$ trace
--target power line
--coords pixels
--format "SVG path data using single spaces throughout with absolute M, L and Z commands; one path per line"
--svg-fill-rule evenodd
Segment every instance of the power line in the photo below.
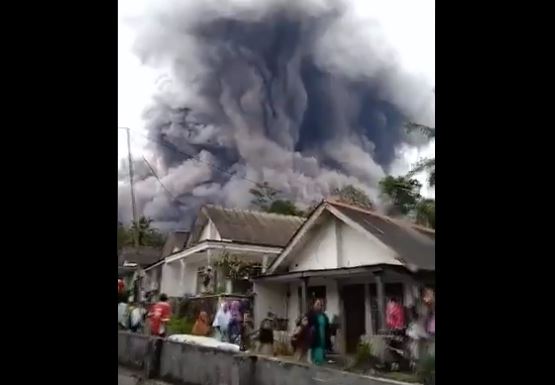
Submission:
M 143 155 L 142 157 L 143 161 L 144 161 L 150 170 L 152 174 L 157 180 L 162 187 L 174 202 L 182 204 L 184 204 L 184 203 L 179 201 L 164 184 L 158 176 L 154 169 L 146 159 Z
M 239 178 L 251 183 L 257 187 L 260 187 L 261 183 L 250 179 L 246 177 L 239 176 L 210 162 L 200 159 L 197 155 L 192 155 L 182 150 L 178 149 L 174 146 L 167 142 L 159 140 L 154 139 L 143 134 L 133 129 L 129 129 L 139 135 L 150 141 L 161 145 L 175 152 L 201 163 L 203 163 L 222 173 L 238 178 Z M 269 189 L 273 191 L 278 194 L 284 194 L 284 192 L 269 186 L 265 186 Z M 149 164 L 149 168 L 152 170 Z

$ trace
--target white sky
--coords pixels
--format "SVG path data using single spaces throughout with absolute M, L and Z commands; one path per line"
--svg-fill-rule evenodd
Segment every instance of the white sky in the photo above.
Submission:
M 378 19 L 390 44 L 397 50 L 404 68 L 409 71 L 427 78 L 430 84 L 435 84 L 435 0 L 351 0 L 360 16 Z M 144 122 L 141 116 L 156 87 L 156 81 L 161 74 L 148 67 L 142 66 L 139 60 L 131 51 L 135 36 L 134 31 L 127 21 L 143 12 L 144 8 L 158 0 L 118 0 L 118 125 L 131 128 L 135 131 L 144 131 Z M 430 145 L 419 150 L 413 149 L 401 149 L 405 159 L 396 165 L 396 173 L 403 173 L 422 156 L 429 156 L 435 154 L 435 145 Z M 118 130 L 118 166 L 127 155 L 127 146 L 125 130 Z M 132 152 L 137 155 L 144 154 L 142 148 L 147 140 L 135 134 L 132 143 Z

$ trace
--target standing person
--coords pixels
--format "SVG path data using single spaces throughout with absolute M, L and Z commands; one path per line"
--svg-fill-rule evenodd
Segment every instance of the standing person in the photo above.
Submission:
M 242 336 L 243 318 L 240 311 L 240 305 L 239 301 L 232 301 L 230 308 L 231 318 L 228 327 L 229 342 L 240 346 L 243 344 L 241 339 Z
M 329 320 L 323 309 L 323 303 L 321 299 L 317 299 L 314 303 L 313 308 L 307 315 L 308 323 L 313 336 L 311 346 L 311 360 L 314 364 L 319 365 L 323 364 L 325 360 L 325 352 L 331 350 L 330 325 Z
M 220 306 L 220 308 L 216 314 L 212 325 L 217 333 L 217 339 L 223 342 L 228 342 L 228 326 L 230 322 L 231 318 L 231 313 L 229 309 L 229 305 L 225 300 Z
M 166 325 L 169 321 L 171 317 L 171 307 L 168 302 L 168 298 L 166 294 L 162 293 L 160 296 L 160 301 L 153 305 L 148 315 L 150 322 L 151 335 L 155 336 L 164 337 L 166 336 Z
M 396 297 L 391 297 L 386 307 L 386 325 L 391 334 L 391 339 L 390 346 L 394 359 L 395 367 L 399 366 L 402 360 L 402 355 L 405 332 L 406 327 L 405 322 L 405 313 L 403 307 Z
M 127 299 L 123 296 L 121 296 L 120 301 L 118 304 L 118 328 L 121 330 L 127 330 L 129 327 L 129 308 L 127 303 Z
M 194 324 L 193 328 L 192 329 L 192 334 L 198 336 L 208 336 L 210 332 L 210 327 L 209 322 L 208 315 L 206 311 L 201 311 L 197 319 Z
M 130 316 L 130 330 L 133 332 L 137 332 L 142 330 L 144 325 L 144 317 L 146 312 L 144 307 L 142 303 L 138 303 L 131 309 Z
M 434 290 L 430 288 L 426 288 L 423 295 L 423 302 L 425 306 L 425 324 L 426 330 L 429 336 L 427 343 L 427 355 L 435 355 L 435 294 Z
M 309 321 L 306 315 L 301 318 L 303 319 L 297 321 L 295 329 L 291 339 L 291 343 L 294 351 L 294 356 L 297 361 L 302 362 L 308 362 L 308 352 L 311 346 L 312 340 L 312 336 L 311 329 L 309 325 Z

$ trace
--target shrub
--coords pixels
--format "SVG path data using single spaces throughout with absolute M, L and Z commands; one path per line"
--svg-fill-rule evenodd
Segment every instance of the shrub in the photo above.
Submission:
M 194 321 L 186 318 L 182 318 L 172 317 L 167 324 L 168 335 L 179 334 L 191 334 L 192 329 L 194 324 Z
M 417 366 L 417 374 L 419 381 L 426 385 L 435 385 L 435 355 L 430 355 L 423 357 L 420 361 Z
M 367 366 L 371 365 L 372 357 L 372 351 L 370 343 L 366 342 L 360 342 L 357 347 L 354 366 L 357 367 L 363 366 Z

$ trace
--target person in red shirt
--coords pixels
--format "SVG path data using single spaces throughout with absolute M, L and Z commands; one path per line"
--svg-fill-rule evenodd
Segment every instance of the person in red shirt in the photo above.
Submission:
M 125 286 L 124 282 L 120 277 L 118 280 L 118 294 L 122 294 L 124 292 Z
M 387 305 L 386 312 L 386 323 L 389 330 L 399 331 L 405 329 L 405 316 L 403 307 L 395 297 L 391 297 Z
M 151 335 L 161 337 L 165 337 L 166 333 L 166 329 L 165 324 L 170 321 L 171 315 L 171 307 L 168 301 L 167 295 L 162 293 L 160 296 L 160 301 L 153 305 L 147 317 L 150 319 L 150 325 Z

